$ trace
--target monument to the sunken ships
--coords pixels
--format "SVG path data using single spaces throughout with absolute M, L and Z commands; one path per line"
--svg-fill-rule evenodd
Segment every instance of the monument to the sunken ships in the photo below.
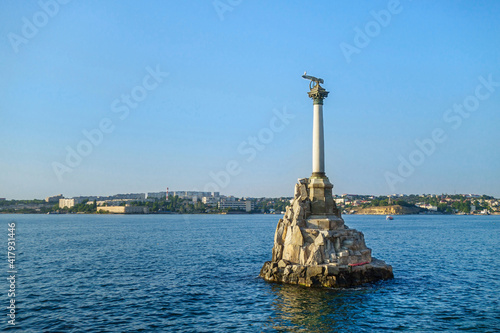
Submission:
M 371 249 L 366 247 L 363 233 L 347 227 L 344 222 L 332 196 L 332 185 L 325 173 L 324 162 L 323 101 L 329 94 L 320 84 L 324 83 L 322 79 L 309 76 L 304 73 L 303 78 L 311 80 L 310 85 L 309 97 L 313 99 L 313 171 L 311 177 L 299 179 L 295 187 L 294 199 L 286 210 L 283 218 L 279 220 L 276 230 L 272 252 L 272 260 L 264 263 L 260 273 L 261 277 L 268 281 L 303 285 L 308 286 L 339 287 L 349 287 L 371 282 L 393 278 L 392 267 L 384 262 L 371 256 Z

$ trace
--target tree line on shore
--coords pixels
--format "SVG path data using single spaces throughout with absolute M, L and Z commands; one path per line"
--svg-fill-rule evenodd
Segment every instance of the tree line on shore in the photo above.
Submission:
M 404 200 L 390 196 L 381 196 L 377 197 L 371 196 L 354 196 L 356 200 L 347 201 L 349 203 L 340 206 L 347 210 L 357 207 L 363 208 L 388 206 L 393 205 L 397 205 L 405 207 L 427 207 L 427 211 L 430 207 L 437 212 L 445 214 L 459 214 L 463 213 L 468 214 L 474 211 L 482 211 L 495 212 L 500 208 L 498 200 L 491 196 L 484 195 L 480 196 L 470 197 L 463 195 L 410 195 L 404 196 Z
M 499 210 L 499 201 L 493 197 L 484 195 L 480 196 L 470 197 L 463 195 L 409 195 L 398 198 L 387 196 L 373 196 L 353 195 L 346 197 L 345 203 L 337 203 L 340 209 L 349 211 L 357 207 L 361 208 L 378 207 L 397 205 L 405 207 L 413 207 L 425 205 L 435 207 L 435 211 L 445 214 L 463 213 L 468 214 L 474 211 L 484 211 L 495 212 Z M 200 201 L 195 202 L 172 195 L 169 200 L 159 199 L 144 201 L 136 201 L 122 202 L 121 205 L 126 205 L 147 207 L 150 213 L 175 213 L 188 214 L 211 213 L 229 213 L 236 210 L 226 208 L 221 210 L 215 205 L 207 205 Z M 0 213 L 49 213 L 53 212 L 66 213 L 97 213 L 98 206 L 96 201 L 84 201 L 70 208 L 60 208 L 58 203 L 48 203 L 44 200 L 36 199 L 32 200 L 0 200 Z M 256 198 L 246 199 L 254 202 L 254 208 L 251 213 L 280 213 L 285 211 L 290 202 L 291 197 L 283 197 L 279 198 Z
M 175 213 L 186 214 L 217 213 L 244 212 L 241 210 L 228 208 L 220 209 L 215 205 L 206 205 L 200 201 L 194 202 L 191 200 L 181 198 L 177 196 L 170 196 L 169 200 L 161 199 L 155 199 L 151 201 L 136 201 L 122 202 L 119 206 L 126 206 L 124 205 L 147 207 L 150 213 Z M 58 203 L 48 203 L 43 200 L 34 199 L 36 200 L 6 200 L 0 201 L 0 213 L 22 213 L 29 214 L 38 213 L 42 214 L 51 213 L 85 213 L 90 214 L 94 213 L 107 214 L 104 212 L 98 212 L 98 206 L 96 200 L 91 201 L 86 200 L 71 207 L 60 208 Z M 255 208 L 249 213 L 258 213 L 281 212 L 285 210 L 291 198 L 262 198 L 258 199 L 252 199 Z M 105 202 L 104 206 L 108 205 Z

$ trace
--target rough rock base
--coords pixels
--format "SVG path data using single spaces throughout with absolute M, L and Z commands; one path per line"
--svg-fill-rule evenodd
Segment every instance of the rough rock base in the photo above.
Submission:
M 303 285 L 307 286 L 340 287 L 350 287 L 372 282 L 393 278 L 392 267 L 383 261 L 371 257 L 371 249 L 366 246 L 364 236 L 362 232 L 347 227 L 344 222 L 332 196 L 332 185 L 324 175 L 322 178 L 300 178 L 295 186 L 294 196 L 283 217 L 279 220 L 276 228 L 271 261 L 266 262 L 260 272 L 260 276 L 268 281 Z
M 391 279 L 393 278 L 392 266 L 388 265 L 383 261 L 372 257 L 372 261 L 370 263 L 354 265 L 320 265 L 310 266 L 295 264 L 285 260 L 281 260 L 277 262 L 268 261 L 264 263 L 259 276 L 267 281 L 281 283 L 296 284 L 311 287 L 320 287 L 341 288 L 352 287 L 367 283 Z

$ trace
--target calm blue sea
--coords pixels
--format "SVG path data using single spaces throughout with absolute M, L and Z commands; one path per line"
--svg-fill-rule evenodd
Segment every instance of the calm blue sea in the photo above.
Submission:
M 26 332 L 348 332 L 410 331 L 415 332 L 461 331 L 478 332 L 496 332 L 500 330 L 499 216 L 396 216 L 394 221 L 386 221 L 384 216 L 344 216 L 347 226 L 364 232 L 367 245 L 373 250 L 373 255 L 393 265 L 396 279 L 353 289 L 336 290 L 316 289 L 267 283 L 257 277 L 263 262 L 270 259 L 275 227 L 280 215 L 145 215 L 125 216 L 73 215 L 0 215 L 0 236 L 5 262 L 1 267 L 3 277 L 7 277 L 7 222 L 16 221 L 16 306 L 16 329 Z M 7 329 L 8 283 L 5 278 L 3 285 L 0 329 Z

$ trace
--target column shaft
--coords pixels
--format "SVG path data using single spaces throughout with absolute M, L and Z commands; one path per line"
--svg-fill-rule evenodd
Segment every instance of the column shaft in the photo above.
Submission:
M 313 175 L 315 174 L 319 176 L 324 175 L 325 171 L 324 154 L 324 142 L 323 119 L 323 105 L 319 104 L 314 104 L 313 117 L 313 144 L 312 151 L 313 149 L 312 162 Z

